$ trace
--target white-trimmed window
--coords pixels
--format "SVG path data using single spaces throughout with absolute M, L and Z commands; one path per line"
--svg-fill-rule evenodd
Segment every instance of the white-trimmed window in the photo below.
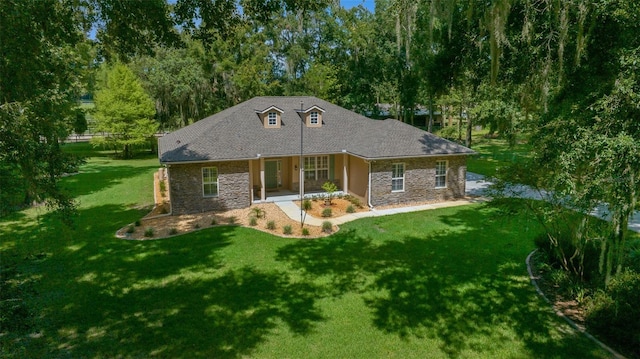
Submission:
M 202 173 L 203 195 L 205 197 L 218 197 L 218 172 L 217 167 L 202 167 Z
M 442 160 L 440 161 L 436 161 L 435 188 L 446 188 L 447 186 L 447 162 L 446 160 Z
M 399 192 L 404 191 L 404 185 L 405 163 L 393 163 L 392 166 L 392 192 Z
M 271 126 L 277 126 L 277 113 L 275 112 L 269 112 L 268 115 L 268 125 Z
M 318 124 L 319 115 L 317 111 L 312 111 L 310 114 L 310 124 L 314 124 L 312 125 Z
M 304 157 L 304 172 L 305 170 L 304 178 L 307 180 L 320 180 L 329 178 L 329 160 L 328 156 L 319 156 L 315 157 Z

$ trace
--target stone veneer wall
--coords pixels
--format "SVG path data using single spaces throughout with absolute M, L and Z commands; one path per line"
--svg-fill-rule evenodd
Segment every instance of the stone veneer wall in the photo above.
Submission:
M 171 165 L 168 170 L 169 178 L 170 197 L 172 214 L 181 214 L 198 213 L 210 211 L 244 208 L 250 206 L 250 194 L 249 161 L 234 161 L 227 162 L 184 164 Z M 218 167 L 218 197 L 203 197 L 202 186 L 202 167 Z
M 372 162 L 372 172 L 371 185 L 372 189 L 371 200 L 373 207 L 423 201 L 444 201 L 465 196 L 466 172 L 466 156 L 449 156 L 444 157 L 413 158 L 375 161 Z M 392 192 L 392 163 L 405 163 L 405 169 L 404 192 Z M 447 188 L 435 188 L 435 165 L 438 160 L 448 160 L 447 179 Z

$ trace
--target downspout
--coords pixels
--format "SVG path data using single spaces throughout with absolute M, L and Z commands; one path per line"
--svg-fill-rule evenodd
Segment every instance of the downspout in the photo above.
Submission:
M 368 165 L 368 196 L 367 203 L 370 209 L 373 209 L 373 205 L 371 203 L 371 192 L 372 188 L 371 185 L 372 181 L 371 166 L 371 161 L 367 161 Z

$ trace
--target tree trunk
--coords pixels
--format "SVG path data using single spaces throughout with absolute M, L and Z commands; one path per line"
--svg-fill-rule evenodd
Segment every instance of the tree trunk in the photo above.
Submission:
M 433 131 L 433 95 L 431 91 L 429 94 L 429 116 L 428 127 L 427 131 L 430 133 L 434 132 Z

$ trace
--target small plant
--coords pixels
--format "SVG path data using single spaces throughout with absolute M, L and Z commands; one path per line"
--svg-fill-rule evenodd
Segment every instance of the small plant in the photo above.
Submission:
M 332 223 L 328 221 L 324 221 L 322 224 L 322 231 L 326 233 L 332 233 L 333 229 Z
M 168 211 L 166 207 L 164 205 L 163 207 L 162 205 L 161 214 L 168 214 Z
M 308 236 L 310 234 L 308 229 L 307 228 L 303 228 L 302 231 L 302 235 L 304 236 Z
M 237 219 L 235 216 L 232 216 L 228 218 L 228 223 L 233 225 L 234 224 L 236 223 Z
M 196 223 L 194 226 L 195 229 L 199 229 L 200 227 L 199 223 Z
M 355 209 L 353 205 L 348 205 L 350 206 L 347 206 L 345 210 L 346 210 L 347 213 L 355 213 Z
M 256 218 L 264 218 L 266 214 L 264 210 L 260 208 L 256 207 L 255 207 L 251 209 L 251 210 Z
M 292 226 L 290 225 L 285 225 L 283 228 L 283 233 L 287 235 L 291 235 L 292 233 Z
M 322 212 L 322 217 L 323 217 L 327 218 L 332 216 L 332 209 L 330 208 L 325 208 Z
M 302 205 L 303 210 L 308 211 L 312 209 L 312 202 L 308 199 L 304 199 Z
M 322 185 L 322 189 L 327 192 L 327 200 L 329 205 L 333 204 L 332 203 L 333 195 L 338 189 L 334 182 L 328 181 Z
M 213 226 L 217 224 L 217 220 L 214 218 L 213 217 L 210 224 Z
M 154 229 L 151 227 L 147 227 L 144 232 L 144 236 L 149 238 L 154 236 Z
M 161 194 L 164 198 L 165 195 L 166 189 L 166 184 L 164 180 L 160 180 L 159 183 L 159 187 Z
M 258 221 L 256 216 L 253 216 L 253 215 L 249 217 L 249 225 L 252 226 L 256 226 Z
M 129 225 L 127 228 L 126 233 L 131 234 L 135 232 L 135 226 L 133 225 Z
M 275 230 L 276 228 L 276 224 L 274 220 L 272 220 L 267 222 L 267 229 L 271 230 Z
M 347 199 L 355 206 L 359 208 L 362 208 L 362 205 L 360 199 L 356 197 L 352 196 L 348 196 L 348 198 Z
M 169 235 L 176 235 L 178 232 L 177 228 L 173 227 L 174 228 L 170 228 L 169 233 Z
M 138 227 L 142 224 L 141 223 L 140 220 L 136 220 L 134 223 L 135 226 Z

